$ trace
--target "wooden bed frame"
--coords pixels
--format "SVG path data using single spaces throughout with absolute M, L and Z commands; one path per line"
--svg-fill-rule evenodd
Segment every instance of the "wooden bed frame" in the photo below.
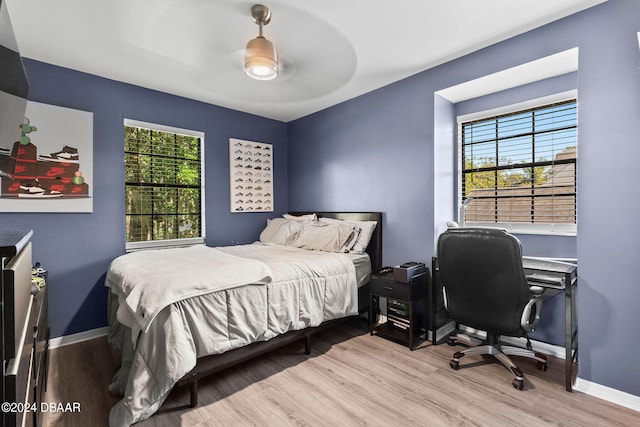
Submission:
M 325 322 L 316 327 L 292 331 L 275 337 L 267 341 L 256 342 L 240 348 L 234 349 L 224 353 L 205 356 L 198 359 L 195 367 L 176 383 L 175 387 L 190 385 L 190 406 L 195 407 L 198 403 L 197 395 L 198 381 L 201 379 L 223 370 L 299 340 L 305 339 L 305 354 L 310 354 L 311 348 L 311 336 L 315 333 L 342 322 L 350 317 Z M 377 225 L 366 251 L 370 256 L 372 272 L 382 268 L 382 213 L 378 212 L 315 212 L 318 217 L 332 218 L 346 220 L 377 221 Z M 358 294 L 358 307 L 359 313 L 368 312 L 369 302 L 369 283 L 359 287 Z M 314 212 L 289 212 L 293 215 L 302 215 Z

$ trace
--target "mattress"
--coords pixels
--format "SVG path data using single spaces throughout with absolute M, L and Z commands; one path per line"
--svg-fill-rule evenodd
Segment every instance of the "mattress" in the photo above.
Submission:
M 146 331 L 142 330 L 127 316 L 118 316 L 118 299 L 122 300 L 122 293 L 113 282 L 108 284 L 111 289 L 109 313 L 109 341 L 115 353 L 119 355 L 120 368 L 113 377 L 110 392 L 124 396 L 112 409 L 110 415 L 110 426 L 126 426 L 149 417 L 160 407 L 175 383 L 195 366 L 197 358 L 211 354 L 217 354 L 258 341 L 265 341 L 285 332 L 316 326 L 326 321 L 357 314 L 357 287 L 367 283 L 371 268 L 368 254 L 338 254 L 274 245 L 254 244 L 215 248 L 227 254 L 263 263 L 268 266 L 271 280 L 267 283 L 251 284 L 222 289 L 171 303 L 158 312 Z

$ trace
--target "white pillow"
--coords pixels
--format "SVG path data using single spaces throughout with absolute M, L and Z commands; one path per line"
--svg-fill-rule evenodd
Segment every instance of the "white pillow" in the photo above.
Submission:
M 273 219 L 268 219 L 266 228 L 261 233 L 259 238 L 260 242 L 282 245 L 287 245 L 294 241 L 300 231 L 303 227 L 304 221 L 291 220 L 282 218 L 275 218 Z
M 370 241 L 374 231 L 377 225 L 376 221 L 341 220 L 333 218 L 319 218 L 319 222 L 324 223 L 344 222 L 356 226 L 360 231 L 358 237 L 349 251 L 355 253 L 364 253 Z
M 303 215 L 298 216 L 289 214 L 283 214 L 283 218 L 293 220 L 299 220 L 297 221 L 304 220 L 311 220 L 316 221 L 317 217 L 315 213 Z
M 328 223 L 312 222 L 305 222 L 296 239 L 289 245 L 295 247 L 312 250 L 316 250 L 330 252 L 347 252 L 357 234 L 354 226 L 346 223 Z

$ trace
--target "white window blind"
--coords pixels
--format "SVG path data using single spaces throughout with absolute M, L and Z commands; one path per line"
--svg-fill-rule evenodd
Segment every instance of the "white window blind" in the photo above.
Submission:
M 203 242 L 202 135 L 197 132 L 175 130 L 161 126 L 146 125 L 140 126 L 135 122 L 125 121 L 125 176 L 126 210 L 126 240 L 128 249 L 136 249 L 147 246 L 168 246 Z
M 577 107 L 575 99 L 506 114 L 461 123 L 461 185 L 460 192 L 464 218 L 459 219 L 466 225 L 499 225 L 511 229 L 532 230 L 539 228 L 557 227 L 564 230 L 575 230 L 576 218 Z

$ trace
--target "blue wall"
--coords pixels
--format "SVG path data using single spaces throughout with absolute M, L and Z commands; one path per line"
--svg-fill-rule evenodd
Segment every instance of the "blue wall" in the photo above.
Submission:
M 433 94 L 416 85 L 416 78 L 404 80 L 323 111 L 289 123 L 288 136 L 289 205 L 290 209 L 331 210 L 362 210 L 383 212 L 383 244 L 384 264 L 391 265 L 410 260 L 426 260 L 431 256 L 433 217 L 433 147 L 430 142 L 433 138 Z
M 439 219 L 434 217 L 454 208 L 433 203 L 450 204 L 453 199 L 442 198 L 443 193 L 454 192 L 452 175 L 455 162 L 445 158 L 445 165 L 435 163 L 435 136 L 444 122 L 455 123 L 455 118 L 443 119 L 442 115 L 455 114 L 455 110 L 433 95 L 437 91 L 575 47 L 579 48 L 577 83 L 579 102 L 578 237 L 521 236 L 527 254 L 578 258 L 580 280 L 578 306 L 580 352 L 579 376 L 586 380 L 640 396 L 640 372 L 635 365 L 640 358 L 640 345 L 633 339 L 640 298 L 636 267 L 640 246 L 640 231 L 633 224 L 633 214 L 640 209 L 640 198 L 635 196 L 637 185 L 630 172 L 635 169 L 640 148 L 636 138 L 640 133 L 640 56 L 637 33 L 640 29 L 640 2 L 633 0 L 611 0 L 606 3 L 497 44 L 288 124 L 289 205 L 291 209 L 341 210 L 379 210 L 385 212 L 384 264 L 395 264 L 409 260 L 428 261 L 433 254 Z M 563 330 L 557 305 L 551 307 L 552 328 Z M 508 90 L 502 100 L 505 106 L 513 102 Z M 542 331 L 552 342 L 555 334 Z M 456 138 L 448 134 L 454 150 Z M 441 189 L 441 181 L 449 188 Z
M 285 211 L 287 206 L 286 127 L 284 123 L 158 92 L 26 59 L 25 66 L 30 83 L 30 100 L 44 103 L 93 112 L 94 134 L 94 151 L 93 214 L 18 214 L 0 213 L 0 228 L 34 229 L 33 258 L 49 270 L 50 314 L 52 338 L 106 326 L 106 289 L 104 285 L 104 275 L 111 260 L 125 251 L 124 192 L 124 143 L 123 118 L 127 118 L 205 132 L 205 180 L 206 242 L 210 245 L 225 245 L 255 241 L 267 218 Z M 232 214 L 229 210 L 229 164 L 228 141 L 230 137 L 274 144 L 274 174 L 275 213 Z

